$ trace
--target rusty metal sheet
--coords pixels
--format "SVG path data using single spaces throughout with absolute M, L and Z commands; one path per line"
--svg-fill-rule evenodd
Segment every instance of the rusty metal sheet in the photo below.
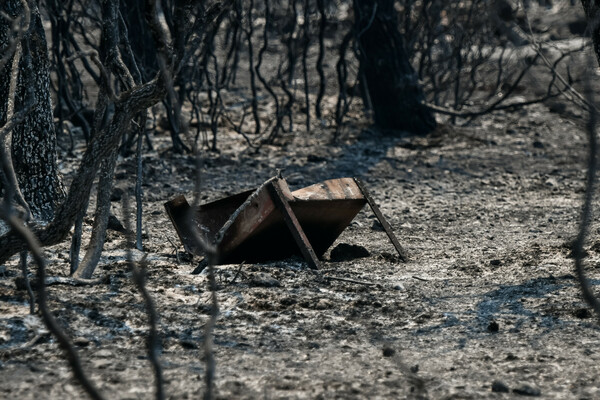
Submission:
M 202 236 L 204 240 L 210 243 L 214 243 L 217 234 L 224 224 L 255 190 L 250 190 L 215 201 L 201 205 L 193 210 L 183 195 L 179 195 L 165 204 L 165 208 L 171 220 L 186 251 L 192 254 L 199 255 L 203 255 L 203 250 L 195 238 L 194 229 Z

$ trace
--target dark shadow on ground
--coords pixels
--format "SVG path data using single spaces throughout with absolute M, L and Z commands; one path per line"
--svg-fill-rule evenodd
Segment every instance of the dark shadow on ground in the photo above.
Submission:
M 489 335 L 490 333 L 486 328 L 491 321 L 507 317 L 512 320 L 512 325 L 505 331 L 514 334 L 534 323 L 539 329 L 538 337 L 549 333 L 553 330 L 570 326 L 584 327 L 589 329 L 600 330 L 599 326 L 591 319 L 587 322 L 576 320 L 561 318 L 560 314 L 550 312 L 547 308 L 541 307 L 539 302 L 533 307 L 527 307 L 527 299 L 534 299 L 543 300 L 550 294 L 578 284 L 572 275 L 566 275 L 559 277 L 541 277 L 529 280 L 521 284 L 515 285 L 499 285 L 498 288 L 482 295 L 474 310 L 464 313 L 476 316 L 467 320 L 457 318 L 452 312 L 443 313 L 445 318 L 444 323 L 417 329 L 415 335 L 428 335 L 436 333 L 440 330 L 459 326 L 465 328 L 465 336 L 459 340 L 459 347 L 463 347 L 467 340 L 478 338 L 482 335 Z M 600 280 L 590 280 L 591 284 L 595 286 L 600 285 Z

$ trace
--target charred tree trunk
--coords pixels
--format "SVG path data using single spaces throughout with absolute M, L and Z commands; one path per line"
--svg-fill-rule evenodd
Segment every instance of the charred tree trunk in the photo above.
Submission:
M 129 0 L 120 2 L 120 11 L 127 29 L 127 39 L 133 52 L 134 60 L 131 60 L 125 57 L 124 61 L 134 75 L 138 69 L 142 77 L 133 77 L 144 82 L 148 81 L 155 75 L 159 68 L 158 61 L 158 55 L 147 23 L 145 19 L 145 0 Z M 123 53 L 127 56 L 127 51 Z
M 33 87 L 35 95 L 33 107 L 22 122 L 12 132 L 12 158 L 20 189 L 36 220 L 49 221 L 53 218 L 56 205 L 63 199 L 64 193 L 57 167 L 56 134 L 53 119 L 49 74 L 50 68 L 46 38 L 36 1 L 30 2 L 31 12 L 31 20 L 28 31 L 22 36 L 21 45 L 23 50 L 15 94 L 15 111 L 21 109 L 26 101 L 28 88 Z M 7 103 L 12 62 L 8 62 L 0 72 L 0 126 L 6 122 Z M 0 18 L 0 49 L 4 49 L 15 36 L 11 23 L 4 18 Z M 20 0 L 8 0 L 1 3 L 0 10 L 11 17 L 16 18 L 24 13 Z M 24 59 L 29 56 L 32 61 L 32 74 L 24 74 Z
M 591 35 L 593 43 L 593 48 L 600 65 L 600 5 L 597 0 L 581 0 L 582 5 L 587 18 L 588 24 L 588 30 Z
M 417 75 L 410 63 L 408 55 L 404 47 L 404 40 L 398 28 L 398 19 L 393 0 L 354 0 L 355 26 L 360 62 L 360 80 L 373 108 L 375 122 L 380 128 L 392 130 L 403 130 L 419 134 L 426 134 L 435 128 L 436 122 L 432 113 L 422 105 L 424 97 Z

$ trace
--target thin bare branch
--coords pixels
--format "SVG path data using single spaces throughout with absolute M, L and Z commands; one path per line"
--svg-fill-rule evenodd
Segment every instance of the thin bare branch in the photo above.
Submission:
M 157 329 L 158 321 L 158 314 L 154 302 L 147 289 L 146 284 L 147 255 L 145 253 L 138 263 L 133 262 L 131 250 L 134 246 L 134 241 L 130 221 L 129 197 L 126 193 L 123 198 L 123 204 L 124 222 L 127 233 L 127 255 L 128 263 L 131 269 L 133 281 L 143 298 L 148 318 L 149 331 L 147 341 L 147 346 L 148 356 L 154 372 L 155 380 L 155 395 L 157 400 L 165 400 L 164 385 L 164 381 L 162 367 L 159 358 L 159 352 L 160 342 Z

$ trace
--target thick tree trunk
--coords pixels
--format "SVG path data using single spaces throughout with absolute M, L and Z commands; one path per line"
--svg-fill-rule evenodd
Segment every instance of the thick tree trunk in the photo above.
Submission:
M 15 96 L 15 111 L 19 111 L 27 99 L 27 89 L 33 86 L 35 94 L 34 105 L 22 123 L 12 131 L 12 158 L 20 189 L 32 212 L 34 219 L 48 222 L 52 219 L 56 206 L 64 196 L 62 184 L 58 173 L 56 153 L 56 135 L 53 119 L 51 98 L 49 89 L 50 81 L 49 73 L 50 67 L 46 39 L 39 12 L 36 2 L 30 2 L 31 12 L 31 21 L 29 29 L 22 38 L 23 55 L 20 66 Z M 11 62 L 0 71 L 0 126 L 6 122 L 6 118 Z M 14 18 L 22 14 L 23 10 L 18 0 L 6 0 L 0 4 L 0 10 Z M 15 36 L 8 21 L 4 18 L 0 18 L 0 48 Z M 23 59 L 30 51 L 33 69 L 32 74 L 24 74 Z
M 598 60 L 600 65 L 600 6 L 597 0 L 581 0 L 582 5 L 587 18 L 588 24 L 588 30 L 591 34 L 592 39 L 593 43 L 593 48 Z
M 370 102 L 373 108 L 376 125 L 384 129 L 408 131 L 419 134 L 426 134 L 435 128 L 436 122 L 432 113 L 422 105 L 424 97 L 417 75 L 410 63 L 408 55 L 404 47 L 403 38 L 398 28 L 398 19 L 393 0 L 354 0 L 355 26 L 359 46 L 361 82 L 369 96 Z

